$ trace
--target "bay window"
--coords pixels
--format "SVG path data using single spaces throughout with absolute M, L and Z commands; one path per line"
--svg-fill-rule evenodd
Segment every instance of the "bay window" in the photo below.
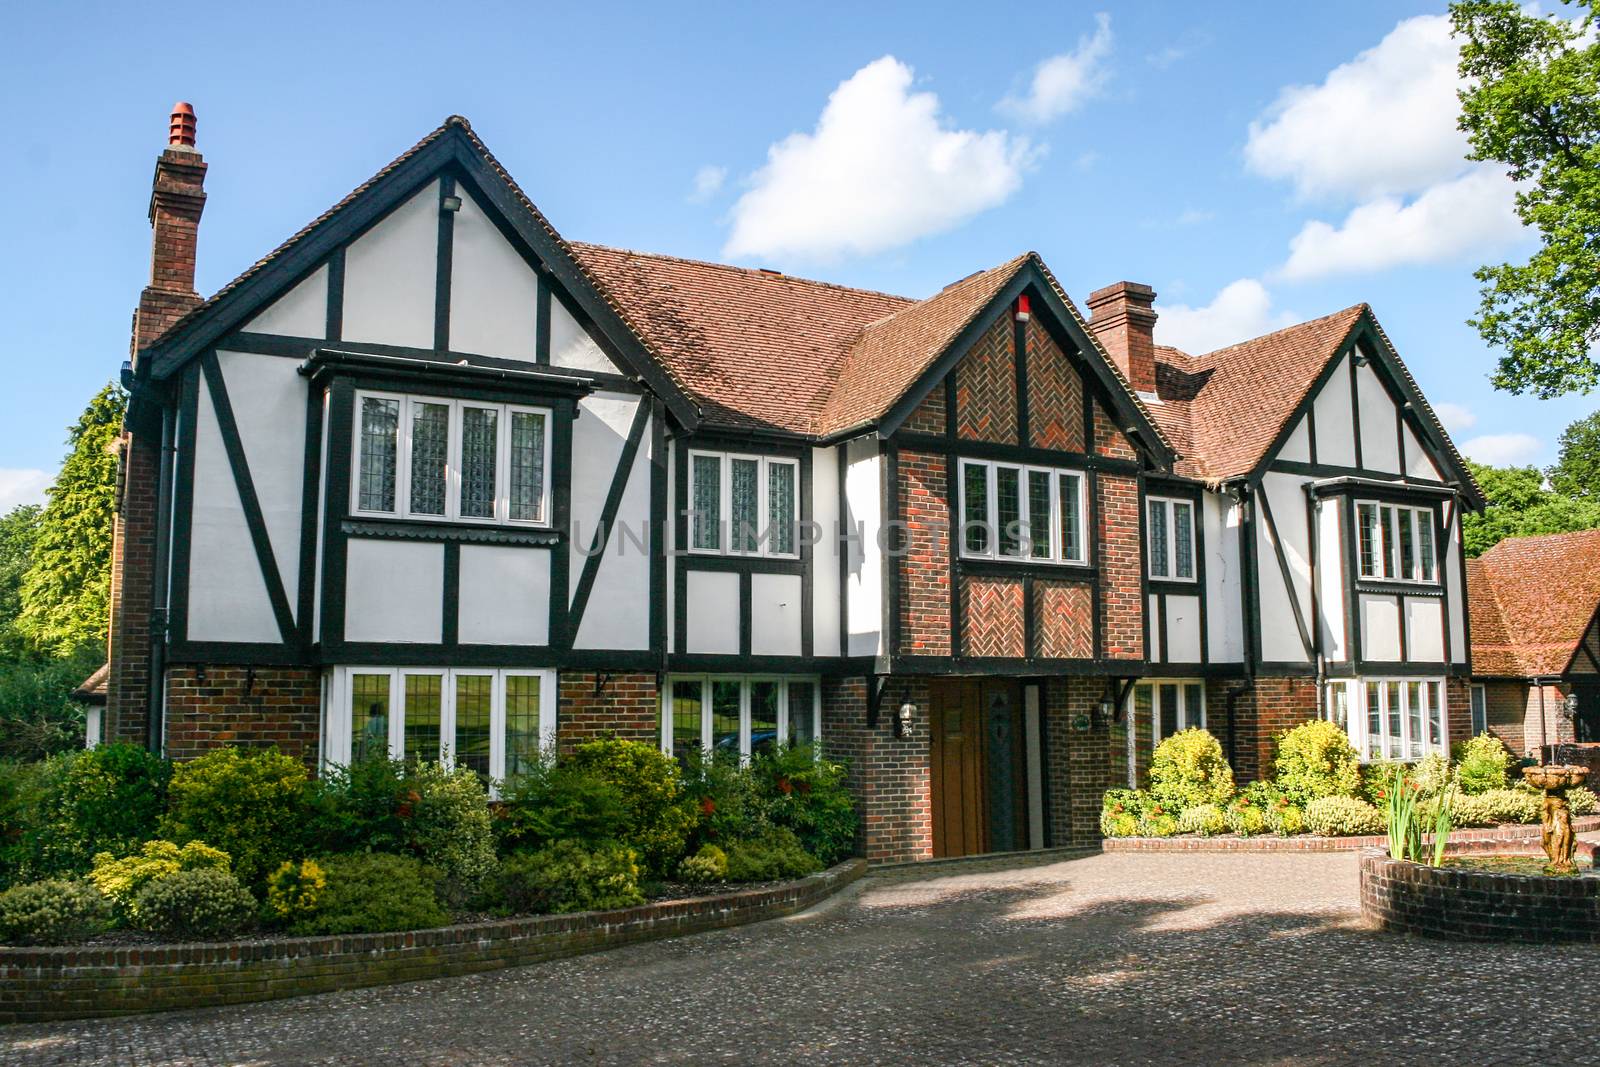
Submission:
M 356 426 L 352 508 L 356 513 L 409 519 L 547 525 L 550 413 L 546 408 L 362 391 L 356 394 Z
M 1147 502 L 1147 555 L 1149 576 L 1158 580 L 1195 581 L 1194 501 L 1187 499 L 1148 497 Z
M 748 758 L 751 754 L 769 752 L 779 745 L 791 747 L 816 743 L 820 735 L 820 681 L 813 677 L 692 675 L 671 675 L 662 699 L 661 742 L 664 751 L 683 761 L 694 751 Z
M 1381 760 L 1415 761 L 1429 754 L 1448 754 L 1447 713 L 1442 680 L 1366 678 L 1328 682 L 1323 715 L 1343 728 L 1364 761 Z
M 530 770 L 555 740 L 555 671 L 521 669 L 341 667 L 330 672 L 325 699 L 321 758 L 326 765 L 350 765 L 373 757 L 438 762 L 448 767 L 467 767 L 491 784 Z
M 692 552 L 789 557 L 797 556 L 798 488 L 799 465 L 796 459 L 693 450 L 689 455 L 690 548 Z
M 1162 739 L 1186 729 L 1195 728 L 1204 729 L 1206 724 L 1205 695 L 1204 683 L 1199 680 L 1163 680 L 1142 681 L 1136 684 L 1130 697 L 1132 722 L 1149 721 L 1151 728 L 1152 744 L 1158 744 Z
M 1361 578 L 1371 580 L 1431 583 L 1436 582 L 1436 566 L 1433 509 L 1364 501 L 1355 504 L 1358 545 L 1358 569 Z
M 1083 564 L 1088 560 L 1084 533 L 1085 481 L 1082 472 L 962 459 L 960 476 L 961 554 L 965 557 L 1025 562 Z

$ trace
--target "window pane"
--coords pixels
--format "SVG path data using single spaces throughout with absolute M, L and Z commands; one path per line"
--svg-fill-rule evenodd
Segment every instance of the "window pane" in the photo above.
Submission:
M 1471 727 L 1473 735 L 1476 736 L 1486 731 L 1487 724 L 1486 689 L 1481 686 L 1472 686 L 1471 691 Z
M 505 752 L 505 771 L 507 779 L 531 770 L 536 766 L 540 756 L 541 679 L 537 676 L 512 675 L 505 678 L 506 731 Z
M 1063 474 L 1059 476 L 1060 524 L 1060 534 L 1062 549 L 1062 558 L 1070 560 L 1082 560 L 1081 519 L 1079 512 L 1079 498 L 1080 478 L 1076 475 Z
M 419 760 L 431 762 L 440 760 L 442 689 L 442 675 L 411 674 L 404 677 L 403 754 L 407 762 Z
M 1403 688 L 1405 695 L 1408 720 L 1408 750 L 1410 758 L 1420 758 L 1423 750 L 1423 686 L 1417 683 L 1404 683 Z
M 1435 567 L 1435 556 L 1433 530 L 1433 513 L 1427 510 L 1419 510 L 1416 514 L 1417 548 L 1420 566 L 1420 578 L 1425 581 L 1434 581 Z
M 1345 684 L 1335 683 L 1328 689 L 1328 716 L 1330 720 L 1348 733 L 1349 725 L 1349 689 Z
M 1160 738 L 1165 738 L 1179 731 L 1179 705 L 1180 687 L 1174 684 L 1162 684 L 1157 687 L 1160 701 Z
M 1401 509 L 1398 516 L 1399 529 L 1398 546 L 1400 557 L 1400 577 L 1410 580 L 1415 578 L 1415 560 L 1413 538 L 1413 512 L 1409 509 Z
M 788 746 L 798 746 L 812 744 L 816 740 L 814 683 L 808 682 L 789 682 L 788 687 Z
M 1368 720 L 1365 753 L 1368 760 L 1380 758 L 1384 755 L 1382 746 L 1383 740 L 1383 728 L 1381 708 L 1381 686 L 1377 683 L 1367 683 L 1366 688 L 1367 712 Z
M 545 471 L 545 416 L 541 413 L 517 411 L 510 414 L 510 478 L 509 495 L 510 519 L 518 521 L 543 521 L 542 506 Z
M 1388 578 L 1395 577 L 1395 545 L 1396 541 L 1394 508 L 1390 506 L 1383 506 L 1379 508 L 1382 525 L 1382 576 Z
M 997 533 L 1000 556 L 1018 557 L 1022 556 L 1021 525 L 1021 473 L 1017 468 L 1005 467 L 996 467 Z
M 390 679 L 389 674 L 354 674 L 350 676 L 351 696 L 351 763 L 358 763 L 368 759 L 388 758 Z
M 1204 686 L 1198 683 L 1190 683 L 1185 685 L 1185 716 L 1183 722 L 1184 728 L 1203 728 L 1205 724 L 1205 713 Z
M 455 678 L 455 734 L 452 747 L 455 766 L 469 768 L 486 782 L 489 776 L 490 750 L 490 714 L 492 699 L 493 676 L 458 674 Z
M 495 515 L 498 410 L 475 407 L 462 407 L 461 512 L 462 517 L 491 518 Z
M 1175 553 L 1175 577 L 1187 579 L 1194 577 L 1192 511 L 1192 504 L 1174 501 L 1173 506 L 1173 534 Z
M 767 513 L 769 544 L 770 551 L 781 553 L 791 553 L 795 552 L 796 493 L 795 489 L 796 467 L 791 463 L 768 462 L 768 506 Z
M 778 736 L 778 695 L 780 683 L 773 681 L 759 681 L 750 683 L 751 721 L 751 753 L 770 752 L 776 744 Z
M 1401 700 L 1401 686 L 1399 682 L 1383 683 L 1385 691 L 1385 757 L 1395 759 L 1402 758 L 1403 706 Z
M 702 683 L 698 680 L 678 680 L 673 682 L 671 692 L 671 741 L 673 757 L 686 762 L 690 752 L 700 748 L 702 740 Z
M 445 514 L 449 405 L 413 401 L 410 407 L 410 473 L 409 510 L 416 514 L 441 516 Z
M 1051 474 L 1044 471 L 1029 471 L 1028 476 L 1028 533 L 1030 541 L 1030 554 L 1033 558 L 1048 559 L 1052 557 L 1051 500 Z
M 1435 750 L 1443 750 L 1443 717 L 1444 713 L 1441 684 L 1437 682 L 1428 682 L 1423 685 L 1427 699 L 1428 735 L 1428 745 Z
M 1154 725 L 1153 718 L 1153 686 L 1149 684 L 1140 684 L 1135 687 L 1134 694 L 1134 711 L 1127 728 L 1137 731 L 1140 724 L 1149 723 Z
M 697 549 L 720 550 L 721 458 L 716 456 L 696 455 L 693 459 L 693 486 L 692 513 L 693 531 L 692 546 Z
M 731 508 L 730 546 L 733 551 L 746 552 L 756 550 L 760 531 L 758 506 L 759 460 L 731 459 L 730 464 Z
M 1167 577 L 1168 573 L 1167 509 L 1164 502 L 1152 500 L 1149 504 L 1149 555 L 1150 575 L 1157 577 Z
M 741 683 L 737 681 L 712 681 L 712 732 L 714 752 L 738 754 L 741 750 L 739 740 Z
M 398 400 L 362 397 L 360 463 L 358 491 L 359 509 L 367 511 L 394 512 L 396 503 L 397 436 L 400 406 Z
M 1359 553 L 1359 572 L 1364 577 L 1376 577 L 1378 573 L 1377 568 L 1377 550 L 1376 535 L 1377 523 L 1376 506 L 1369 504 L 1360 504 L 1358 509 Z
M 970 552 L 984 554 L 989 553 L 991 545 L 987 520 L 988 495 L 987 490 L 987 468 L 981 464 L 968 463 L 963 465 L 964 535 L 965 549 Z

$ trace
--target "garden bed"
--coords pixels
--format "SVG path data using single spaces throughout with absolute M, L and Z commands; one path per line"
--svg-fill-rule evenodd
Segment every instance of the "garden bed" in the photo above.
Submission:
M 92 947 L 0 948 L 0 1023 L 54 1020 L 191 1008 L 265 1000 L 492 970 L 785 916 L 807 909 L 856 880 L 866 869 L 865 860 L 851 859 L 810 877 L 766 887 L 652 903 L 630 908 L 482 922 L 403 932 L 279 938 L 215 943 Z
M 1172 852 L 1218 851 L 1295 852 L 1359 851 L 1370 848 L 1387 848 L 1387 835 L 1369 835 L 1334 837 L 1307 835 L 1282 836 L 1264 835 L 1245 837 L 1226 835 L 1202 837 L 1195 834 L 1163 837 L 1133 837 L 1107 838 L 1102 843 L 1103 851 Z M 1511 824 L 1484 828 L 1465 828 L 1452 831 L 1449 837 L 1450 845 L 1480 843 L 1531 843 L 1537 848 L 1542 828 L 1537 824 Z M 1573 824 L 1575 833 L 1600 831 L 1600 815 L 1575 818 Z

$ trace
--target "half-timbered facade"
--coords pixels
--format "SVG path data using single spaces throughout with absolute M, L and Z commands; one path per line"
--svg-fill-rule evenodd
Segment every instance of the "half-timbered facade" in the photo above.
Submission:
M 774 744 L 818 741 L 851 764 L 870 857 L 907 859 L 1093 841 L 1102 789 L 1139 775 L 1156 738 L 1191 724 L 1211 727 L 1246 776 L 1263 771 L 1273 732 L 1307 716 L 1335 717 L 1370 756 L 1412 758 L 1463 732 L 1468 639 L 1459 516 L 1478 492 L 1409 375 L 1365 306 L 1202 357 L 1154 346 L 1150 289 L 1124 282 L 1091 295 L 1087 320 L 1032 252 L 917 300 L 752 270 L 572 242 L 561 237 L 460 118 L 452 118 L 209 300 L 192 291 L 205 166 L 181 108 L 153 190 L 154 269 L 136 316 L 103 732 L 185 757 L 221 743 L 275 743 L 321 765 L 379 754 L 460 762 L 498 780 L 547 749 L 601 733 L 747 755 Z

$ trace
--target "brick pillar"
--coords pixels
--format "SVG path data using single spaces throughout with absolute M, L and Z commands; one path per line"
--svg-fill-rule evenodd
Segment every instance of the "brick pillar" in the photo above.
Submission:
M 877 728 L 867 726 L 867 684 L 864 678 L 823 679 L 822 698 L 822 747 L 829 756 L 847 764 L 849 785 L 856 798 L 861 822 L 861 836 L 858 848 L 871 862 L 894 862 L 932 858 L 931 746 L 928 722 L 928 687 L 925 679 L 891 679 L 885 691 Z M 920 715 L 910 738 L 898 739 L 893 734 L 894 710 L 908 698 L 918 706 Z
M 659 746 L 661 736 L 660 715 L 660 697 L 656 674 L 652 672 L 614 672 L 587 670 L 572 671 L 562 670 L 558 680 L 557 745 L 559 754 L 568 754 L 581 742 L 612 736 Z
M 1092 292 L 1086 301 L 1091 313 L 1089 327 L 1136 391 L 1147 393 L 1155 392 L 1155 366 L 1153 329 L 1158 317 L 1152 306 L 1156 293 L 1149 285 L 1122 281 Z
M 153 592 L 160 461 L 160 437 L 136 435 L 125 429 L 121 439 L 123 454 L 123 489 L 114 524 L 110 605 L 109 663 L 105 735 L 108 739 L 145 742 L 149 719 L 149 667 L 152 644 L 165 636 L 152 631 Z M 188 103 L 173 106 L 168 146 L 157 159 L 149 211 L 152 234 L 151 274 L 135 313 L 131 346 L 136 374 L 142 371 L 139 354 L 201 300 L 194 286 L 198 225 L 203 211 L 206 164 L 194 145 L 194 114 Z
M 1099 814 L 1104 791 L 1126 784 L 1124 728 L 1096 722 L 1096 709 L 1108 691 L 1105 679 L 1090 677 L 1059 677 L 1044 680 L 1044 726 L 1050 835 L 1047 844 L 1054 847 L 1089 846 L 1099 842 Z M 1088 730 L 1077 728 L 1087 722 Z

